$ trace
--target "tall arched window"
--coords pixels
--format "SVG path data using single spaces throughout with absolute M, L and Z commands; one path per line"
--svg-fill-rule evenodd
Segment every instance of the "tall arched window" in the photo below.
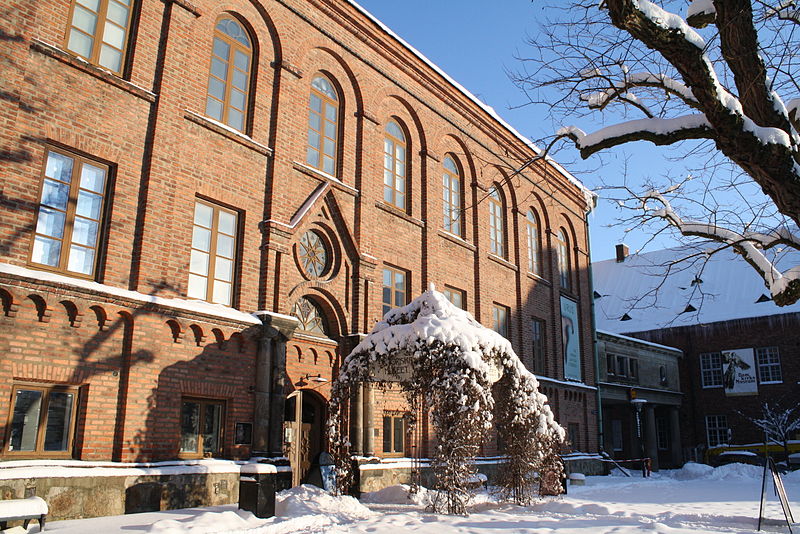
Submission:
M 241 24 L 233 18 L 227 16 L 220 19 L 215 27 L 209 76 L 206 115 L 240 131 L 244 131 L 246 123 L 252 59 L 252 46 L 249 36 Z
M 489 213 L 490 245 L 490 252 L 501 257 L 505 257 L 506 253 L 505 240 L 505 212 L 503 199 L 498 189 L 493 186 L 489 191 L 488 201 Z
M 310 299 L 302 296 L 294 305 L 292 311 L 292 315 L 300 321 L 299 328 L 305 332 L 317 334 L 324 336 L 328 335 L 327 327 L 324 320 L 324 316 L 317 304 Z
M 463 236 L 461 219 L 462 203 L 462 198 L 460 176 L 459 169 L 454 159 L 449 155 L 444 158 L 443 167 L 443 225 L 445 230 L 458 236 Z
M 384 141 L 384 201 L 402 210 L 406 210 L 406 169 L 407 163 L 406 152 L 406 138 L 402 129 L 396 121 L 392 120 L 386 123 Z
M 325 77 L 318 74 L 313 79 L 311 85 L 308 133 L 308 142 L 306 162 L 313 167 L 331 175 L 335 175 L 338 131 L 339 103 L 338 95 L 332 83 Z
M 570 271 L 571 271 L 569 251 L 569 243 L 566 230 L 564 228 L 560 228 L 555 239 L 557 240 L 556 246 L 559 274 L 560 286 L 565 289 L 570 289 Z
M 528 249 L 528 271 L 539 276 L 542 276 L 541 267 L 540 255 L 539 236 L 539 226 L 538 219 L 533 210 L 529 210 L 526 216 L 526 233 Z

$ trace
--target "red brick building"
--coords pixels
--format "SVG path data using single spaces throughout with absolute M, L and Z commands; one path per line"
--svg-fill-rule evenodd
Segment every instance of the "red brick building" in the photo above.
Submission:
M 11 0 L 2 7 L 0 92 L 0 251 L 0 415 L 0 459 L 38 458 L 138 461 L 214 456 L 231 458 L 292 453 L 297 468 L 324 447 L 325 400 L 340 361 L 389 307 L 404 303 L 433 283 L 484 323 L 504 331 L 521 357 L 539 376 L 556 414 L 579 450 L 597 450 L 595 370 L 592 348 L 585 189 L 557 164 L 539 159 L 517 175 L 513 172 L 537 154 L 520 136 L 430 63 L 355 5 L 343 0 L 186 1 L 72 0 L 68 2 Z M 363 422 L 352 441 L 360 454 L 406 455 L 407 444 L 395 434 L 405 408 L 398 395 L 366 388 L 353 408 Z M 571 305 L 572 337 L 563 338 L 562 307 Z M 572 355 L 565 381 L 563 339 L 578 341 Z

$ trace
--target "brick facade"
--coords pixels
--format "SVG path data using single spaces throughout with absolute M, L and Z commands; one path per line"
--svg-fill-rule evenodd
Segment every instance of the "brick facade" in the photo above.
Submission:
M 526 365 L 533 366 L 530 320 L 544 320 L 544 369 L 537 369 L 560 423 L 579 425 L 577 449 L 597 450 L 595 375 L 589 297 L 586 198 L 557 165 L 539 160 L 511 180 L 509 175 L 535 154 L 508 128 L 350 3 L 342 0 L 207 1 L 135 1 L 126 60 L 120 76 L 87 62 L 68 51 L 69 2 L 13 0 L 3 8 L 0 94 L 0 244 L 4 268 L 0 274 L 0 414 L 1 459 L 15 458 L 6 445 L 13 384 L 64 384 L 80 387 L 71 458 L 90 460 L 163 460 L 179 455 L 182 397 L 223 401 L 221 455 L 232 458 L 248 457 L 250 446 L 233 444 L 235 424 L 254 420 L 257 358 L 264 345 L 263 328 L 246 315 L 259 309 L 290 316 L 300 298 L 311 299 L 325 320 L 325 336 L 297 332 L 286 345 L 286 393 L 305 387 L 327 398 L 337 367 L 360 333 L 368 332 L 381 315 L 383 269 L 386 265 L 406 272 L 407 295 L 416 295 L 433 285 L 463 290 L 466 308 L 483 324 L 491 325 L 493 304 L 509 307 L 509 339 Z M 48 149 L 58 149 L 108 167 L 108 185 L 94 285 L 58 277 L 43 280 L 30 256 Z M 222 207 L 238 216 L 232 305 L 242 316 L 170 303 L 187 297 L 196 199 Z M 214 26 L 222 16 L 233 16 L 248 33 L 253 50 L 246 125 L 240 133 L 209 118 L 204 114 Z M 310 83 L 321 72 L 334 84 L 339 100 L 336 164 L 333 176 L 306 165 Z M 383 203 L 383 142 L 385 126 L 391 119 L 402 125 L 407 137 L 406 210 Z M 560 310 L 562 294 L 578 301 L 583 387 L 564 382 Z M 463 234 L 458 237 L 442 230 L 442 163 L 449 154 L 458 161 L 464 195 Z M 502 192 L 506 251 L 504 258 L 489 254 L 489 212 L 485 200 L 493 184 Z M 319 277 L 303 273 L 298 240 L 310 230 L 325 241 L 330 263 Z M 541 276 L 529 273 L 525 216 L 533 208 L 540 220 Z M 377 391 L 373 407 L 374 451 L 380 455 L 382 413 L 403 409 L 396 393 Z M 571 289 L 560 288 L 554 236 L 563 227 L 569 238 Z

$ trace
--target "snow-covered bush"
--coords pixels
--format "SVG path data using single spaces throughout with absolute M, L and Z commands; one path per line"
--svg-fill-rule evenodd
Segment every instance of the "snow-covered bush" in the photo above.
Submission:
M 353 474 L 349 450 L 350 443 L 343 431 L 348 426 L 346 405 L 355 387 L 364 382 L 398 383 L 413 406 L 431 412 L 431 420 L 437 441 L 432 460 L 437 492 L 431 504 L 433 511 L 465 515 L 469 492 L 469 481 L 476 471 L 474 458 L 492 425 L 494 406 L 491 383 L 499 378 L 502 394 L 498 409 L 498 430 L 507 447 L 509 459 L 503 479 L 508 485 L 508 493 L 521 503 L 530 493 L 532 471 L 559 469 L 551 464 L 556 456 L 557 446 L 564 438 L 564 430 L 556 423 L 536 380 L 523 366 L 505 338 L 481 325 L 467 312 L 452 305 L 443 294 L 430 289 L 406 306 L 390 311 L 366 338 L 344 360 L 339 376 L 333 384 L 330 405 L 329 438 L 336 466 L 338 491 L 346 491 L 353 482 Z M 416 423 L 413 417 L 409 421 L 410 433 Z

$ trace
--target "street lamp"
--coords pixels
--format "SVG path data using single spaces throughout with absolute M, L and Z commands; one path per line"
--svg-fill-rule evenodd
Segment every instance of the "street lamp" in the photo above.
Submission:
M 640 446 L 640 453 L 642 460 L 642 470 L 643 478 L 647 476 L 647 471 L 645 459 L 645 446 L 642 434 L 641 414 L 643 406 L 648 400 L 635 398 L 630 401 L 635 408 L 636 424 L 636 433 Z

